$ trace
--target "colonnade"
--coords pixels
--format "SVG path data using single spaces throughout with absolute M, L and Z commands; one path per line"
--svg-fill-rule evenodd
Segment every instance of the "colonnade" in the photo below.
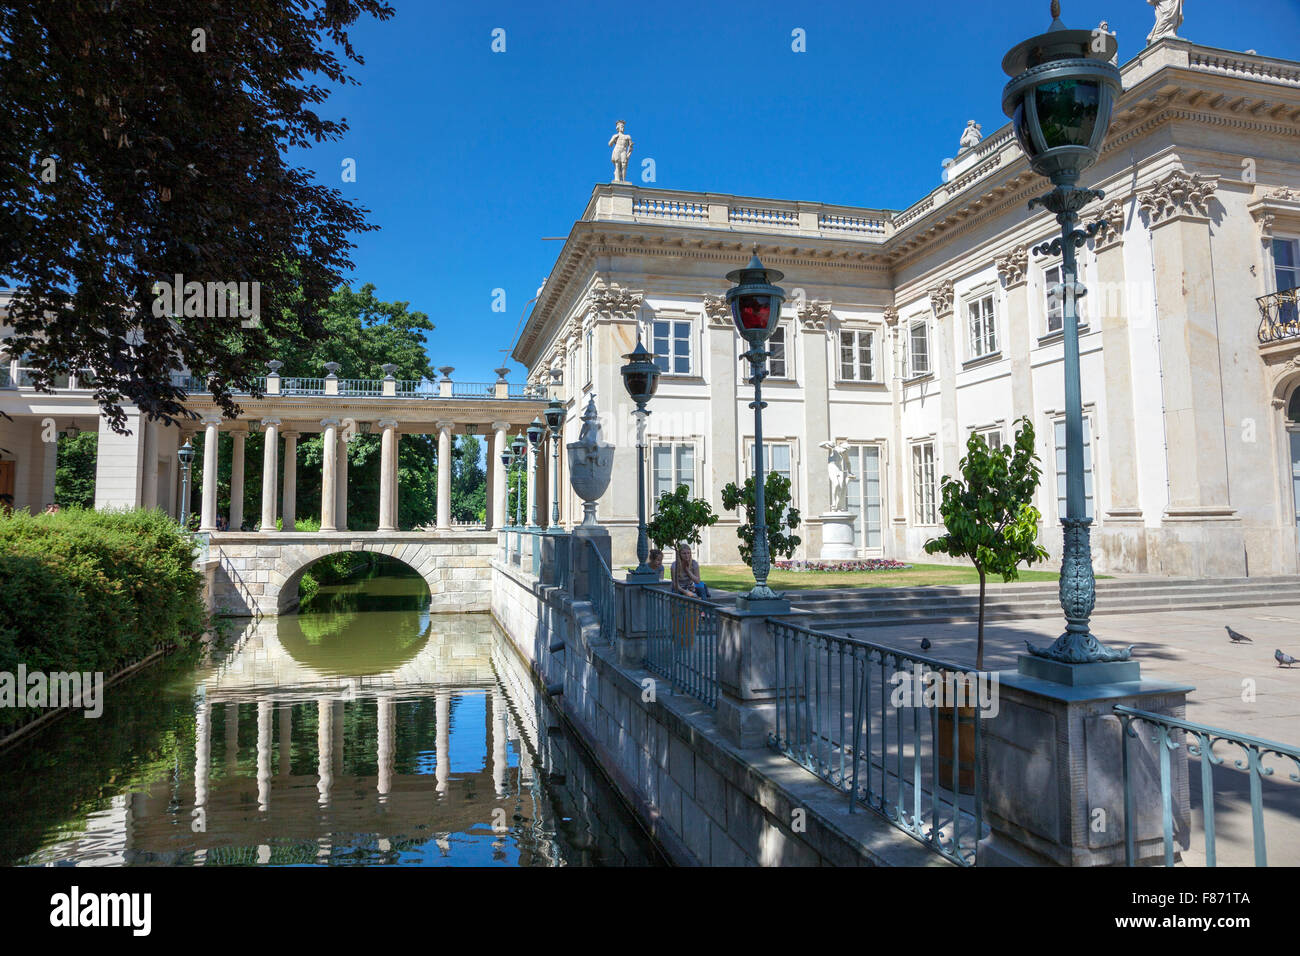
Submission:
M 260 532 L 295 532 L 297 519 L 297 445 L 301 423 L 268 416 L 259 421 L 264 438 Z M 320 525 L 321 533 L 348 531 L 348 444 L 356 433 L 351 420 L 332 417 L 319 420 L 319 433 L 323 438 Z M 398 456 L 402 425 L 394 418 L 380 418 L 374 425 L 381 434 L 378 532 L 398 531 Z M 506 469 L 500 466 L 500 456 L 511 440 L 511 422 L 494 420 L 487 435 L 486 479 L 489 492 L 485 530 L 495 530 L 513 523 L 514 516 L 507 513 L 508 490 Z M 217 532 L 217 486 L 221 453 L 219 439 L 225 421 L 216 414 L 203 418 L 204 446 L 200 532 Z M 526 524 L 550 524 L 550 507 L 545 488 L 549 486 L 548 437 L 534 447 L 529 443 Z M 451 511 L 452 445 L 459 423 L 443 419 L 434 423 L 438 437 L 437 531 L 452 531 Z M 237 421 L 229 429 L 232 436 L 229 529 L 239 531 L 244 521 L 244 485 L 246 441 L 250 431 Z M 280 439 L 284 439 L 284 461 L 280 463 Z

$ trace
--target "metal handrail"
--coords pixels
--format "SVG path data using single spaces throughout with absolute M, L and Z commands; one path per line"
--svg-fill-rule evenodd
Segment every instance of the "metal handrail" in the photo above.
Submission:
M 600 551 L 592 540 L 586 539 L 588 550 L 588 579 L 589 599 L 600 623 L 600 637 L 606 644 L 612 644 L 615 636 L 615 612 L 616 588 L 613 576 Z
M 645 664 L 647 668 L 669 679 L 674 690 L 686 693 L 711 707 L 716 707 L 718 694 L 717 666 L 719 626 L 718 604 L 676 593 L 664 588 L 648 587 L 643 589 L 646 598 L 647 632 Z
M 339 382 L 339 394 L 344 395 L 370 397 L 382 396 L 384 380 L 358 380 L 346 379 Z
M 983 834 L 980 752 L 982 674 L 954 664 L 853 638 L 825 633 L 770 619 L 766 625 L 775 642 L 776 726 L 768 744 L 849 796 L 849 810 L 860 804 L 954 863 L 968 867 L 975 864 L 976 846 Z M 963 723 L 971 727 L 965 748 L 960 736 Z
M 281 386 L 281 395 L 320 395 L 325 393 L 325 378 L 283 378 Z
M 1156 745 L 1159 754 L 1164 862 L 1167 867 L 1175 864 L 1172 786 L 1172 755 L 1185 745 L 1187 755 L 1199 758 L 1202 807 L 1205 834 L 1206 866 L 1217 866 L 1213 768 L 1227 759 L 1214 753 L 1214 747 L 1221 743 L 1242 748 L 1242 757 L 1233 761 L 1235 768 L 1248 772 L 1255 866 L 1268 866 L 1263 810 L 1263 777 L 1274 777 L 1274 768 L 1263 766 L 1264 757 L 1271 755 L 1294 762 L 1297 771 L 1287 774 L 1290 780 L 1300 783 L 1300 748 L 1167 715 L 1116 705 L 1113 709 L 1122 722 L 1124 732 L 1122 756 L 1125 824 L 1125 861 L 1128 866 L 1135 865 L 1136 851 L 1135 803 L 1131 775 L 1130 740 L 1139 738 L 1134 722 L 1143 722 L 1152 728 L 1151 742 Z M 1185 740 L 1187 734 L 1195 736 L 1195 743 Z
M 1261 344 L 1266 344 L 1300 336 L 1300 286 L 1256 298 L 1261 314 L 1261 320 L 1258 330 L 1258 339 Z

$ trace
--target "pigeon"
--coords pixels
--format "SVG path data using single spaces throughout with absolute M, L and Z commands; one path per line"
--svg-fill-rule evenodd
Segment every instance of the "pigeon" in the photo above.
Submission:
M 1284 666 L 1289 667 L 1297 662 L 1296 658 L 1283 652 L 1282 650 L 1277 649 L 1274 656 L 1277 661 L 1279 666 Z
M 920 643 L 921 649 L 928 651 L 932 646 L 932 645 L 928 638 L 923 638 Z
M 1225 626 L 1226 629 L 1231 642 L 1235 643 L 1248 642 L 1253 642 L 1253 640 L 1235 631 L 1229 626 Z

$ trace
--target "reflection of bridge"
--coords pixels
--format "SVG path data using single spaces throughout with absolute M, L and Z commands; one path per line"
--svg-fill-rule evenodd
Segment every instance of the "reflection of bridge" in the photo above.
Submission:
M 297 604 L 299 583 L 304 570 L 322 557 L 341 552 L 360 552 L 386 555 L 407 564 L 421 575 L 429 588 L 434 612 L 484 611 L 490 608 L 491 558 L 497 549 L 496 534 L 484 531 L 414 532 L 390 532 L 280 533 L 212 533 L 208 550 L 208 586 L 215 611 L 237 615 L 274 615 L 288 612 Z

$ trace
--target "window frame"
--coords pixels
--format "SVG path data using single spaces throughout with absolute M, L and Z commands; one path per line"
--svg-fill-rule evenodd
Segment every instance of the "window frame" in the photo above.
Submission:
M 880 384 L 880 337 L 876 328 L 868 327 L 841 327 L 838 331 L 836 343 L 836 382 L 844 383 L 873 384 Z M 850 376 L 844 375 L 844 354 L 846 347 L 852 349 L 852 358 L 851 363 L 854 374 Z M 868 359 L 868 377 L 861 377 L 863 362 L 863 337 L 867 340 L 866 352 Z M 852 336 L 852 344 L 847 347 L 844 343 L 844 336 Z
M 855 515 L 854 524 L 855 544 L 860 553 L 883 554 L 885 537 L 884 533 L 887 521 L 886 466 L 886 447 L 883 442 L 875 441 L 849 442 L 851 467 L 857 467 L 849 482 L 848 510 Z M 868 485 L 863 464 L 866 457 L 865 452 L 870 449 L 875 451 L 876 467 L 877 509 L 879 517 L 877 531 L 879 543 L 872 545 L 868 538 L 867 516 L 868 512 L 866 490 Z M 854 511 L 854 496 L 851 489 L 856 485 L 857 490 L 856 501 L 858 510 Z
M 911 496 L 913 527 L 930 527 L 939 525 L 938 505 L 939 501 L 939 463 L 936 437 L 931 437 L 909 442 L 909 462 L 911 474 Z M 926 466 L 925 457 L 922 453 L 918 465 L 918 453 L 928 448 L 929 452 L 929 476 L 924 475 Z M 928 496 L 923 493 L 926 489 L 921 480 L 926 478 L 928 486 Z
M 1300 237 L 1289 235 L 1273 235 L 1269 248 L 1272 271 L 1271 279 L 1272 285 L 1271 293 L 1276 293 L 1286 291 L 1290 289 L 1300 287 Z M 1292 252 L 1292 265 L 1286 266 L 1279 266 L 1277 259 L 1277 249 L 1279 244 L 1290 245 Z M 1283 270 L 1292 273 L 1292 285 L 1283 287 L 1278 280 L 1278 273 Z
M 1096 479 L 1097 465 L 1095 441 L 1095 409 L 1084 408 L 1082 417 L 1084 433 L 1085 516 L 1096 522 L 1098 504 Z M 1055 444 L 1058 425 L 1062 430 L 1062 443 L 1064 438 L 1065 413 L 1057 413 L 1049 416 L 1052 430 L 1053 448 L 1053 462 L 1055 483 L 1053 491 L 1058 521 L 1066 515 L 1066 498 L 1065 483 L 1067 476 L 1064 464 L 1065 446 Z
M 768 374 L 765 380 L 779 383 L 795 383 L 795 377 L 792 373 L 793 365 L 792 344 L 795 338 L 791 334 L 792 324 L 785 322 L 779 322 L 772 336 L 765 346 L 765 351 L 771 352 L 772 339 L 780 332 L 782 339 L 782 363 L 783 371 L 779 374 L 773 371 L 773 359 L 770 353 L 767 361 Z M 752 386 L 751 364 L 743 355 L 749 348 L 748 343 L 738 339 L 737 358 L 739 370 L 738 381 L 747 386 Z
M 933 366 L 931 362 L 931 341 L 929 320 L 926 316 L 922 315 L 907 320 L 907 335 L 905 348 L 907 379 L 911 380 L 933 374 Z M 914 331 L 919 325 L 924 331 L 925 354 L 926 366 L 923 370 L 917 370 L 915 362 Z
M 997 299 L 994 289 L 990 288 L 974 292 L 965 303 L 966 309 L 967 353 L 971 361 L 988 358 L 1000 354 L 1000 344 Z M 982 349 L 976 347 L 981 341 L 989 347 Z M 982 307 L 987 303 L 987 312 Z
M 689 315 L 653 316 L 649 321 L 649 340 L 655 363 L 660 367 L 661 377 L 693 377 L 697 375 L 696 364 L 695 320 Z M 661 323 L 667 325 L 669 330 L 666 340 L 670 351 L 665 355 L 659 353 L 657 327 Z M 687 371 L 675 371 L 674 367 L 682 356 L 678 354 L 676 346 L 677 342 L 685 342 Z M 686 326 L 686 333 L 684 337 L 678 335 L 679 326 Z
M 701 478 L 699 446 L 699 440 L 695 437 L 648 436 L 646 440 L 648 453 L 647 512 L 652 518 L 655 513 L 655 505 L 661 492 L 657 492 L 656 451 L 662 448 L 669 448 L 672 477 L 668 491 L 673 493 L 680 484 L 688 484 L 692 497 L 699 497 L 699 491 Z M 689 482 L 682 480 L 680 457 L 680 450 L 690 448 L 691 460 L 691 473 Z

